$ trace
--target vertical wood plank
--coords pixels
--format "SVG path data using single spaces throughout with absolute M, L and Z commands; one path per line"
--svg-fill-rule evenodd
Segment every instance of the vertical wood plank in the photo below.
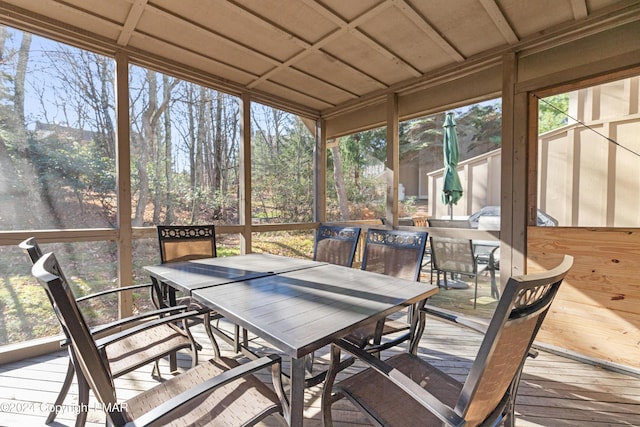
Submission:
M 240 250 L 241 254 L 251 253 L 252 242 L 251 223 L 252 223 L 251 212 L 251 118 L 251 101 L 249 93 L 243 93 L 241 97 L 241 117 L 242 122 L 240 132 L 239 168 L 240 168 L 239 179 L 239 223 L 245 227 L 240 237 Z
M 515 52 L 503 55 L 503 77 L 502 100 L 502 141 L 501 174 L 501 195 L 500 199 L 501 211 L 501 239 L 503 243 L 500 255 L 500 262 L 501 270 L 507 274 L 500 274 L 501 288 L 506 284 L 506 278 L 512 270 L 512 251 L 513 235 L 512 226 L 513 222 L 511 202 L 513 191 L 513 181 L 518 174 L 514 164 L 514 106 L 515 86 L 517 75 L 517 65 Z
M 327 149 L 326 126 L 326 120 L 320 118 L 316 123 L 316 141 L 314 157 L 314 217 L 316 222 L 326 222 L 326 197 L 327 175 Z
M 394 93 L 388 95 L 387 100 L 387 156 L 386 171 L 387 183 L 386 206 L 386 216 L 388 223 L 392 223 L 394 227 L 398 227 L 398 220 L 399 202 L 397 197 L 399 180 L 399 139 L 398 104 L 398 95 Z
M 133 270 L 131 208 L 131 198 L 130 147 L 130 115 L 129 111 L 128 58 L 127 54 L 122 51 L 118 51 L 115 58 L 116 62 L 116 109 L 117 123 L 126 125 L 117 126 L 116 158 L 117 178 L 117 220 L 119 233 L 117 241 L 118 263 L 118 286 L 127 286 L 132 284 L 133 278 Z M 133 312 L 132 292 L 118 292 L 119 301 L 118 308 L 120 318 L 131 316 Z

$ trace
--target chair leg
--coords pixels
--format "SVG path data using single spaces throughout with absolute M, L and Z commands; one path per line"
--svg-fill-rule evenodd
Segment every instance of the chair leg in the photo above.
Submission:
M 478 276 L 476 273 L 475 278 L 475 284 L 474 297 L 474 301 L 473 308 L 475 311 L 477 304 L 478 284 Z
M 340 348 L 334 345 L 331 345 L 331 363 L 327 372 L 321 398 L 321 417 L 322 425 L 328 427 L 333 427 L 331 408 L 332 404 L 342 396 L 338 395 L 333 395 L 333 386 L 336 376 L 339 371 L 340 353 L 341 353 Z
M 157 359 L 154 363 L 154 364 L 151 375 L 154 378 L 158 378 L 160 381 L 162 378 L 159 365 L 159 361 Z
M 495 268 L 491 267 L 489 271 L 490 271 L 491 285 L 491 293 L 493 298 L 499 300 L 500 298 L 500 294 L 497 286 L 496 279 Z
M 89 401 L 89 386 L 83 374 L 79 371 L 77 371 L 78 387 L 78 401 L 79 411 L 76 420 L 75 427 L 84 427 L 87 418 Z
M 204 324 L 205 330 L 211 342 L 213 348 L 214 354 L 216 359 L 219 359 L 221 355 L 220 349 L 214 336 L 212 328 L 211 323 L 210 313 L 204 313 Z
M 44 424 L 49 424 L 54 421 L 58 413 L 57 408 L 61 407 L 72 383 L 75 372 L 75 370 L 71 355 L 69 355 L 68 366 L 65 378 L 62 386 L 52 408 L 51 409 L 47 418 Z M 68 351 L 72 351 L 70 347 Z
M 516 399 L 522 374 L 523 372 L 524 362 L 520 367 L 510 387 L 510 398 L 506 408 L 505 409 L 505 417 L 503 423 L 504 427 L 515 427 L 515 413 Z

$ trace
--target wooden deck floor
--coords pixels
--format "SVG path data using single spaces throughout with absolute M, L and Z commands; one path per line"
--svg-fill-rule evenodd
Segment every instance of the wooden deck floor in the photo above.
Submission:
M 542 351 L 540 357 L 527 361 L 517 400 L 517 426 L 640 426 L 640 379 L 635 377 L 584 364 Z M 43 425 L 50 404 L 55 398 L 64 376 L 67 360 L 64 351 L 0 366 L 0 425 L 13 426 Z M 480 337 L 464 329 L 430 319 L 420 349 L 420 356 L 463 380 L 480 343 Z M 123 400 L 158 383 L 150 377 L 151 367 L 146 367 L 117 380 L 118 397 Z M 368 425 L 367 421 L 347 401 L 340 401 L 334 407 L 334 419 L 337 426 Z M 319 426 L 320 386 L 307 390 L 305 416 L 310 426 Z M 77 398 L 75 384 L 53 426 L 74 426 L 74 402 Z M 104 414 L 91 405 L 87 426 L 104 425 Z M 213 355 L 205 333 L 196 330 L 196 337 L 205 348 L 201 354 L 203 360 Z M 269 350 L 266 344 L 256 339 L 253 344 Z M 318 354 L 320 363 L 327 362 L 321 350 Z M 189 361 L 187 355 L 179 363 L 188 367 Z M 230 349 L 223 346 L 223 351 L 230 355 Z M 360 369 L 357 365 L 350 370 Z

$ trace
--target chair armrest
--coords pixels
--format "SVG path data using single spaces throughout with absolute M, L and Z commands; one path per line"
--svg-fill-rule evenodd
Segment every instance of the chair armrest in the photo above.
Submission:
M 134 323 L 138 323 L 143 320 L 158 317 L 162 317 L 169 314 L 174 314 L 177 312 L 183 312 L 187 310 L 187 306 L 181 305 L 180 306 L 168 307 L 151 311 L 149 311 L 133 316 L 131 316 L 91 328 L 91 334 L 95 336 L 113 329 L 119 328 L 126 325 Z
M 492 262 L 494 261 L 495 253 L 501 248 L 498 246 L 491 246 L 479 244 L 478 245 L 474 245 L 473 250 L 474 256 L 477 262 L 479 259 L 486 260 Z
M 489 324 L 488 320 L 476 317 L 463 315 L 449 310 L 429 306 L 425 306 L 423 310 L 428 315 L 436 317 L 439 319 L 464 326 L 477 332 L 482 334 L 486 333 Z
M 123 292 L 124 291 L 134 290 L 146 288 L 153 288 L 153 284 L 142 284 L 138 285 L 135 285 L 123 287 L 114 288 L 94 293 L 81 297 L 77 298 L 75 302 L 80 302 L 94 298 L 99 297 L 106 295 Z
M 173 307 L 169 307 L 162 309 L 155 310 L 147 312 L 134 316 L 129 317 L 93 327 L 90 331 L 94 338 L 111 330 L 115 329 L 119 329 L 129 324 L 137 324 L 142 320 L 154 317 L 159 317 L 176 312 L 182 312 L 187 310 L 187 306 L 177 306 Z M 60 346 L 65 347 L 70 344 L 70 340 L 66 337 L 60 341 Z
M 96 340 L 96 346 L 99 348 L 103 348 L 112 343 L 131 336 L 143 331 L 165 324 L 172 324 L 178 321 L 190 318 L 199 314 L 197 311 L 189 311 L 187 312 L 183 312 L 179 314 L 163 317 L 145 322 L 106 337 Z
M 463 315 L 449 310 L 430 306 L 430 307 L 425 306 L 422 310 L 425 313 L 431 316 L 437 317 L 439 319 L 458 324 L 479 333 L 484 335 L 488 329 L 489 323 L 488 319 L 486 319 L 470 316 Z M 528 357 L 534 358 L 538 356 L 538 350 L 530 349 L 528 353 Z
M 333 341 L 333 344 L 353 355 L 380 374 L 384 376 L 405 392 L 412 398 L 448 425 L 455 426 L 462 426 L 465 420 L 457 414 L 452 409 L 426 390 L 416 383 L 409 377 L 398 370 L 390 366 L 380 359 L 357 347 L 344 340 Z
M 222 373 L 204 382 L 197 385 L 167 401 L 136 419 L 126 424 L 125 427 L 144 426 L 148 425 L 154 422 L 192 400 L 203 394 L 214 390 L 237 379 L 253 373 L 272 365 L 281 363 L 281 358 L 277 355 L 268 355 L 241 365 L 240 365 Z
M 375 344 L 369 345 L 364 348 L 367 353 L 374 354 L 378 354 L 383 351 L 397 346 L 405 341 L 409 341 L 411 337 L 411 333 L 405 333 L 392 339 L 388 341 L 383 342 L 379 344 Z

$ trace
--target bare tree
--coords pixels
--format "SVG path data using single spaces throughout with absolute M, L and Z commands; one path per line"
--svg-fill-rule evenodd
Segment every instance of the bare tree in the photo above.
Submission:
M 347 195 L 344 180 L 342 161 L 340 153 L 339 144 L 332 145 L 331 151 L 333 158 L 333 164 L 335 185 L 341 217 L 340 220 L 347 220 L 351 219 L 347 201 Z
M 172 224 L 174 220 L 174 210 L 172 197 L 173 171 L 172 167 L 173 163 L 172 154 L 173 146 L 172 141 L 172 137 L 171 108 L 167 108 L 164 114 L 164 157 L 163 161 L 164 169 L 165 189 L 164 198 L 166 206 L 166 224 Z M 171 99 L 172 95 L 171 92 L 172 86 L 169 77 L 165 75 L 163 78 L 164 99 Z M 159 221 L 154 212 L 154 221 L 157 225 Z M 177 80 L 172 83 L 177 86 Z
M 29 33 L 24 32 L 23 35 L 18 53 L 18 59 L 16 68 L 15 81 L 14 104 L 14 114 L 16 118 L 16 124 L 15 129 L 25 130 L 25 82 L 29 57 L 32 35 Z
M 147 102 L 143 109 L 141 117 L 142 123 L 142 136 L 138 150 L 139 155 L 136 167 L 139 181 L 139 189 L 138 198 L 133 221 L 133 226 L 142 226 L 144 223 L 144 215 L 149 198 L 150 189 L 149 186 L 149 178 L 147 170 L 150 154 L 155 157 L 159 146 L 158 142 L 160 137 L 159 133 L 161 129 L 159 125 L 160 121 L 169 105 L 171 98 L 171 92 L 177 81 L 172 81 L 169 85 L 168 90 L 164 90 L 162 94 L 162 99 L 160 104 L 157 99 L 159 90 L 158 85 L 157 73 L 147 69 L 145 77 L 148 90 L 147 97 Z M 161 171 L 156 169 L 154 176 Z
M 54 88 L 59 105 L 63 112 L 67 125 L 79 129 L 91 129 L 100 155 L 110 158 L 115 159 L 115 126 L 113 122 L 114 106 L 114 64 L 112 59 L 83 50 L 61 47 L 46 54 L 59 86 Z

